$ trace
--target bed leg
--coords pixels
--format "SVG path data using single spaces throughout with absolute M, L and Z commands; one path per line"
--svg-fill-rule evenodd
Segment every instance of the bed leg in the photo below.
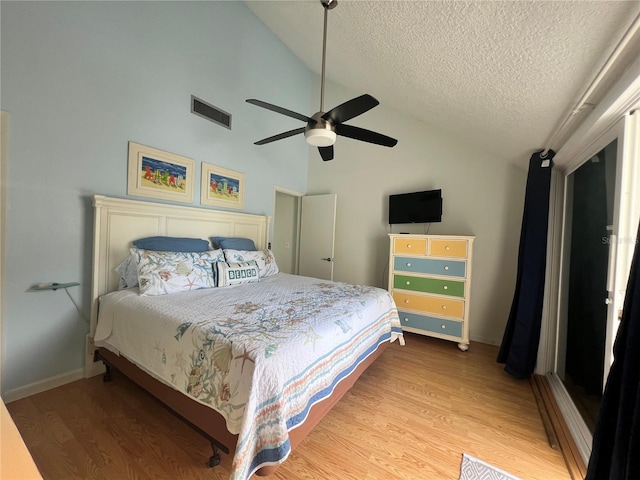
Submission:
M 105 372 L 103 376 L 103 382 L 109 382 L 112 380 L 111 369 L 110 365 L 105 362 L 104 361 L 105 368 Z
M 103 382 L 110 382 L 112 378 L 111 373 L 111 368 L 110 364 L 106 361 L 104 360 L 100 354 L 99 350 L 95 350 L 94 352 L 93 359 L 94 362 L 102 361 L 105 367 L 105 372 L 103 376 Z
M 211 445 L 213 450 L 213 455 L 209 458 L 208 465 L 211 469 L 212 468 L 220 464 L 221 459 L 218 447 L 212 441 Z

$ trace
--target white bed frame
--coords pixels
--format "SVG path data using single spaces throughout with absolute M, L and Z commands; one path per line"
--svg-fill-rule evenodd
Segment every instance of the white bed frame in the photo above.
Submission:
M 252 239 L 259 250 L 267 248 L 270 221 L 271 217 L 244 213 L 224 211 L 186 206 L 164 204 L 95 195 L 93 204 L 95 212 L 92 275 L 90 331 L 87 346 L 85 377 L 96 375 L 103 371 L 101 362 L 93 363 L 93 338 L 96 328 L 99 296 L 117 289 L 119 279 L 115 269 L 127 256 L 133 240 L 151 236 L 169 236 L 208 239 L 213 236 L 243 237 Z

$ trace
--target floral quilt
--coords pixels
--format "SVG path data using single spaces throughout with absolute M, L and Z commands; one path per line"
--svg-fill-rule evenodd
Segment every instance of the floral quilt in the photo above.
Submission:
M 311 407 L 331 394 L 335 386 L 384 341 L 403 340 L 396 306 L 388 292 L 379 288 L 324 281 L 307 277 L 278 274 L 255 283 L 192 291 L 152 297 L 138 296 L 136 289 L 110 293 L 100 299 L 100 314 L 94 342 L 121 354 L 155 377 L 216 410 L 224 416 L 229 431 L 239 436 L 233 463 L 232 480 L 246 480 L 262 465 L 282 463 L 290 451 L 288 432 L 304 421 Z

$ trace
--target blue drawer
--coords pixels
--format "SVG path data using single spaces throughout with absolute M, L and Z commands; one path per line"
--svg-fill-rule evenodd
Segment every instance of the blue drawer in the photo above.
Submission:
M 394 261 L 394 270 L 399 271 L 452 276 L 465 278 L 466 272 L 466 262 L 462 261 L 433 259 L 412 257 L 395 256 Z
M 399 311 L 400 320 L 402 327 L 410 327 L 443 335 L 461 338 L 463 323 L 461 322 L 449 320 Z

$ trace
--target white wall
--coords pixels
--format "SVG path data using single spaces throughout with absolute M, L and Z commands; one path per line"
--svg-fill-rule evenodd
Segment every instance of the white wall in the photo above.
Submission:
M 272 215 L 274 184 L 300 192 L 306 189 L 308 151 L 304 142 L 283 142 L 276 148 L 256 147 L 254 141 L 291 128 L 292 120 L 245 103 L 251 96 L 304 112 L 310 100 L 311 73 L 241 2 L 2 2 L 1 26 L 2 109 L 10 112 L 11 124 L 8 155 L 7 242 L 2 393 L 83 368 L 86 321 L 77 312 L 63 291 L 26 292 L 34 283 L 79 281 L 82 285 L 69 290 L 86 317 L 90 308 L 91 243 L 93 222 L 92 194 L 126 197 L 127 169 L 127 144 L 130 140 L 191 158 L 197 161 L 194 204 L 199 205 L 200 162 L 207 162 L 246 173 L 245 212 Z M 227 130 L 190 113 L 191 93 L 233 114 L 233 130 Z
M 492 153 L 480 152 L 465 143 L 465 139 L 450 137 L 433 127 L 412 119 L 383 104 L 347 123 L 383 133 L 399 140 L 397 147 L 391 148 L 372 145 L 338 136 L 334 161 L 323 162 L 316 150 L 310 152 L 308 194 L 338 193 L 335 267 L 334 276 L 336 280 L 387 287 L 388 263 L 388 194 L 441 188 L 443 192 L 443 222 L 431 225 L 429 233 L 475 235 L 470 332 L 472 340 L 495 344 L 501 343 L 514 291 L 517 266 L 517 257 L 527 172 L 510 163 L 497 152 Z M 325 89 L 325 106 L 327 110 L 364 92 L 353 92 L 330 82 Z M 425 233 L 425 225 L 395 225 L 393 232 Z M 319 91 L 319 81 L 315 77 L 314 94 Z M 311 110 L 315 111 L 320 102 L 313 100 Z

